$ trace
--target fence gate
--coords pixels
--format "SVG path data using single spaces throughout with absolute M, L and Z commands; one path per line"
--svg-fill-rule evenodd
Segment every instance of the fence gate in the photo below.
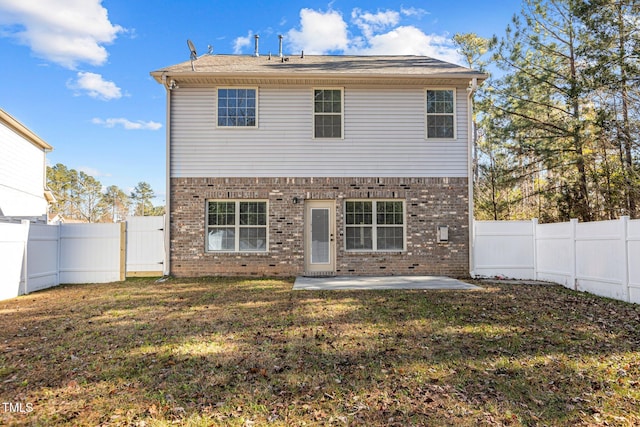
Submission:
M 126 277 L 144 277 L 163 276 L 163 271 L 165 254 L 164 247 L 164 216 L 145 216 L 141 217 L 127 217 L 126 272 Z

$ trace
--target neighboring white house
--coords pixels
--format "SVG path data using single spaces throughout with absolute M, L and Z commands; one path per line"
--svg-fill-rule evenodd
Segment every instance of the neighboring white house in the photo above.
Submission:
M 470 218 L 472 195 L 470 183 L 471 97 L 476 86 L 487 77 L 482 73 L 425 56 L 346 56 L 208 55 L 150 73 L 166 88 L 167 115 L 168 219 L 169 273 L 180 276 L 227 275 L 359 275 L 435 274 L 469 276 Z
M 6 221 L 11 220 L 27 219 L 47 223 L 47 205 L 54 200 L 52 193 L 46 187 L 46 153 L 52 150 L 52 147 L 21 123 L 6 112 L 0 108 L 0 220 Z

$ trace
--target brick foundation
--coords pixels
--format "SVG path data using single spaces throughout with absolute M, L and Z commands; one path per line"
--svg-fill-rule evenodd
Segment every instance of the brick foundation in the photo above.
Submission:
M 466 178 L 171 178 L 170 228 L 171 274 L 177 276 L 235 275 L 240 276 L 294 276 L 304 273 L 304 200 L 336 200 L 336 275 L 445 275 L 455 277 L 469 277 L 468 187 Z M 268 200 L 269 251 L 264 253 L 209 253 L 205 251 L 205 223 L 206 203 L 207 199 L 257 199 Z M 344 199 L 396 199 L 405 201 L 406 233 L 406 252 L 359 253 L 347 252 L 344 248 Z M 438 225 L 449 225 L 449 243 L 436 243 L 436 229 Z M 293 197 L 298 197 L 301 201 L 294 205 Z

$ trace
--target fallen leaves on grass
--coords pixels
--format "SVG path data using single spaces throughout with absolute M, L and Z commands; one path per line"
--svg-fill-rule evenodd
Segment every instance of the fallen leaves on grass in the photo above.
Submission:
M 169 280 L 161 283 L 140 279 L 115 284 L 64 286 L 0 303 L 0 397 L 3 401 L 31 403 L 34 411 L 27 413 L 0 412 L 0 423 L 33 425 L 136 425 L 140 426 L 185 425 L 399 425 L 640 425 L 640 310 L 638 306 L 572 292 L 556 286 L 485 285 L 479 291 L 379 291 L 291 292 L 291 280 L 213 279 Z

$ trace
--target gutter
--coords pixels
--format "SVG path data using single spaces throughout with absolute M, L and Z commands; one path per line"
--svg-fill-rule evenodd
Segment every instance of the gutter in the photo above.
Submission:
M 469 270 L 471 278 L 475 278 L 474 253 L 474 244 L 475 240 L 474 235 L 474 201 L 473 162 L 473 154 L 472 152 L 474 144 L 475 134 L 473 127 L 473 96 L 478 87 L 478 80 L 475 76 L 470 82 L 470 84 L 467 90 L 468 94 L 467 102 L 468 106 L 468 121 L 467 125 L 468 133 L 468 196 L 469 200 L 468 204 L 469 208 Z
M 304 81 L 321 79 L 328 80 L 366 80 L 379 81 L 388 84 L 390 80 L 410 82 L 420 80 L 443 79 L 462 79 L 485 80 L 486 76 L 482 73 L 468 72 L 456 73 L 444 72 L 429 74 L 392 74 L 353 73 L 345 72 L 340 73 L 324 72 L 313 72 L 307 73 L 300 70 L 290 69 L 286 71 L 272 72 L 265 71 L 245 72 L 214 72 L 210 71 L 200 72 L 169 70 L 162 70 L 149 73 L 159 83 L 165 84 L 167 78 L 174 78 L 186 83 L 190 80 L 215 79 L 229 79 L 240 80 L 244 79 L 283 80 L 290 82 L 291 80 Z

